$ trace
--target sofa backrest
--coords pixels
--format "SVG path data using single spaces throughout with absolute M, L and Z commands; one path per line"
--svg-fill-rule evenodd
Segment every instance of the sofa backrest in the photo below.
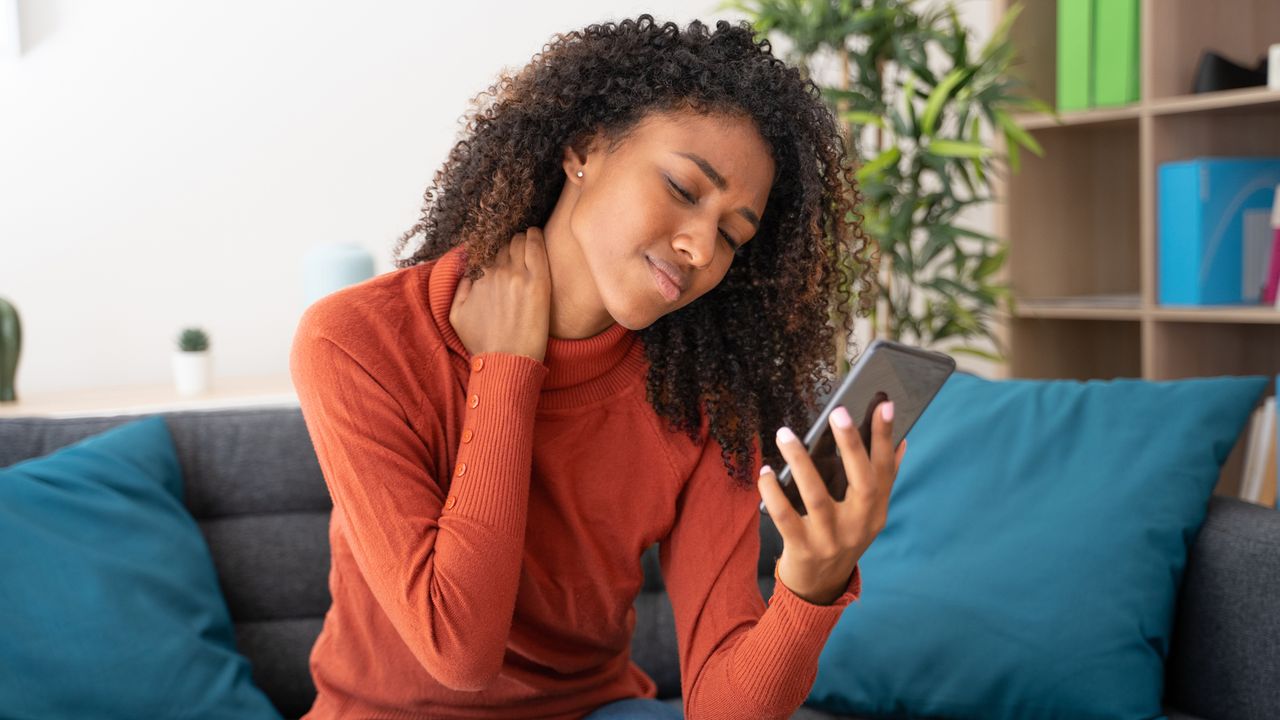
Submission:
M 307 661 L 330 604 L 328 522 L 332 503 L 298 406 L 162 412 L 175 441 L 185 480 L 186 504 L 206 538 L 235 627 L 238 649 L 251 661 L 254 679 L 287 718 L 297 718 L 309 710 L 316 693 Z M 1182 710 L 1209 717 L 1233 708 L 1243 712 L 1272 707 L 1273 678 L 1280 672 L 1280 614 L 1274 611 L 1280 592 L 1280 513 L 1230 498 L 1214 497 L 1185 574 L 1167 673 L 1167 697 Z M 646 580 L 636 603 L 637 621 L 632 650 L 632 659 L 656 681 L 662 699 L 680 695 L 679 670 L 672 610 L 664 589 L 655 544 L 642 557 Z M 140 416 L 127 415 L 83 418 L 0 418 L 0 467 L 41 455 Z M 758 582 L 763 598 L 772 596 L 774 558 L 782 551 L 781 539 L 769 516 L 762 515 Z

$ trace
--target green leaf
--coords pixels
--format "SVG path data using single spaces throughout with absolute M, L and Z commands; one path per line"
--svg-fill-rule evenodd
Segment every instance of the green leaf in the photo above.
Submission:
M 973 75 L 972 68 L 962 67 L 953 70 L 936 86 L 930 94 L 923 113 L 922 126 L 923 133 L 930 136 L 934 134 L 938 117 L 941 112 L 944 103 L 955 89 Z
M 855 173 L 855 177 L 859 182 L 863 181 L 866 177 L 877 175 L 887 168 L 896 164 L 902 155 L 901 150 L 897 147 L 890 147 L 875 158 L 859 167 Z
M 1018 144 L 1006 134 L 1006 148 L 1011 170 L 1015 174 L 1020 172 L 1020 153 Z
M 983 257 L 973 272 L 973 277 L 978 280 L 984 279 L 991 275 L 1003 266 L 1008 252 L 1002 248 L 992 255 Z
M 978 348 L 973 346 L 959 346 L 950 348 L 946 352 L 953 354 L 962 354 L 975 356 L 995 362 L 1001 362 L 1005 359 L 1001 356 Z
M 1019 104 L 1029 110 L 1052 116 L 1056 119 L 1061 119 L 1055 107 L 1037 98 L 1024 96 L 1019 99 Z
M 931 154 L 942 157 L 981 158 L 990 156 L 992 153 L 991 149 L 976 143 L 950 140 L 932 140 L 924 149 Z
M 956 174 L 964 184 L 971 196 L 978 196 L 978 191 L 974 179 L 971 172 L 975 164 L 971 164 L 959 159 L 953 161 Z
M 910 126 L 908 134 L 918 139 L 920 135 L 915 106 L 915 85 L 916 77 L 909 74 L 903 86 L 903 96 L 905 100 L 905 107 Z
M 975 115 L 970 126 L 970 137 L 972 142 L 980 142 L 981 138 L 981 115 Z M 980 159 L 974 163 L 973 168 L 979 182 L 984 186 L 988 186 L 988 180 L 984 168 L 984 162 Z
M 1030 133 L 1020 126 L 1006 113 L 997 108 L 993 108 L 992 113 L 1000 127 L 1004 130 L 1007 137 L 1030 150 L 1038 156 L 1043 157 L 1044 152 L 1041 146 Z
M 896 107 L 888 108 L 887 115 L 892 126 L 893 130 L 897 137 L 904 138 L 913 136 L 913 129 L 909 127 Z
M 873 113 L 861 111 L 849 111 L 842 114 L 842 118 L 857 125 L 872 125 L 883 128 L 886 127 L 883 117 Z

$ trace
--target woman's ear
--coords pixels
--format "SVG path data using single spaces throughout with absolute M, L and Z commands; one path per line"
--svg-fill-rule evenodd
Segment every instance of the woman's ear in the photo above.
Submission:
M 581 182 L 583 178 L 579 177 L 579 173 L 585 173 L 586 155 L 579 147 L 576 147 L 571 144 L 564 146 L 564 159 L 561 161 L 564 166 L 564 177 L 568 177 L 568 182 Z
M 585 163 L 585 159 L 581 157 L 571 148 L 566 146 L 562 163 L 565 174 L 569 182 L 579 181 L 578 172 L 584 172 L 583 167 Z
M 579 180 L 577 173 L 586 170 L 585 166 L 592 151 L 599 143 L 600 136 L 598 129 L 595 134 L 582 133 L 566 142 L 563 151 L 562 163 L 566 176 L 572 182 Z

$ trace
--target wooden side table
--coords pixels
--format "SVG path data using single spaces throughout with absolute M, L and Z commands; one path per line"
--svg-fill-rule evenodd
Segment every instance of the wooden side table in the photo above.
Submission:
M 144 414 L 177 410 L 210 409 L 226 407 L 286 405 L 298 406 L 298 400 L 290 378 L 287 374 L 277 375 L 238 377 L 215 377 L 208 392 L 190 396 L 179 396 L 172 382 L 160 384 L 88 388 L 42 393 L 20 394 L 17 402 L 0 404 L 0 418 L 25 416 L 66 417 L 135 414 Z

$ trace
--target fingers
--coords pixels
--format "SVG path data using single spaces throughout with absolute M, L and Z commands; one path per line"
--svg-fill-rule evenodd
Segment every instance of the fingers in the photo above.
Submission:
M 887 478 L 892 479 L 895 465 L 894 460 L 895 449 L 892 445 L 893 412 L 894 406 L 891 400 L 880 403 L 876 409 L 873 424 L 873 438 L 870 461 L 877 478 Z
M 834 504 L 823 478 L 802 442 L 789 428 L 783 427 L 776 432 L 776 444 L 791 470 L 791 481 L 796 484 L 808 516 L 817 516 L 830 517 L 833 512 Z
M 887 500 L 905 449 L 905 440 L 896 448 L 892 448 L 893 420 L 884 418 L 884 409 L 891 405 L 890 401 L 881 401 L 864 417 L 870 420 L 871 449 L 868 455 L 858 427 L 854 426 L 845 408 L 834 409 L 829 417 L 831 430 L 841 451 L 841 458 L 850 487 L 856 496 L 868 500 L 874 505 Z M 837 504 L 847 512 L 857 512 L 863 509 L 858 502 L 851 503 L 847 501 Z
M 528 227 L 525 245 L 525 261 L 527 268 L 540 275 L 540 271 L 547 268 L 547 260 L 544 235 L 541 228 L 535 227 Z
M 547 267 L 545 251 L 544 236 L 541 228 L 530 226 L 524 231 L 515 234 L 508 246 L 508 251 L 514 268 L 529 271 L 538 271 Z
M 769 466 L 765 464 L 758 479 L 758 487 L 768 513 L 784 539 L 801 537 L 803 532 L 801 525 L 803 521 L 799 514 L 792 506 L 783 491 L 776 475 Z
M 840 450 L 841 460 L 844 467 L 846 477 L 851 484 L 864 484 L 871 467 L 860 433 L 845 408 L 837 407 L 828 417 L 830 429 Z
M 526 232 L 515 233 L 507 248 L 508 260 L 513 263 L 512 267 L 516 269 L 522 270 L 526 268 L 525 256 Z

